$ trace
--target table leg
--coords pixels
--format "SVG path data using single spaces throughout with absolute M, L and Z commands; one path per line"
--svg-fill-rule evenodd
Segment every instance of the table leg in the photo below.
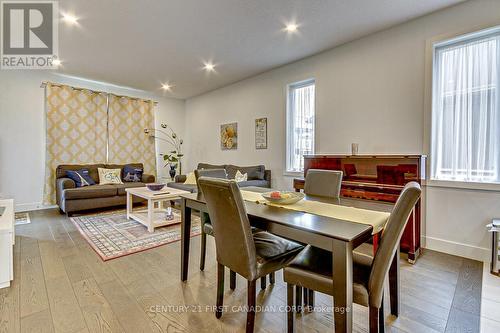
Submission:
M 191 229 L 191 208 L 186 206 L 186 199 L 182 197 L 181 202 L 181 281 L 186 281 L 188 276 L 189 258 L 190 237 Z
M 152 233 L 153 231 L 154 233 L 153 219 L 154 221 L 154 201 L 150 199 L 148 201 L 148 207 L 147 220 L 148 232 Z
M 352 327 L 353 323 L 352 319 L 353 283 L 352 244 L 341 240 L 333 240 L 332 249 L 334 254 L 333 267 L 333 272 L 334 290 L 333 294 L 334 314 L 334 322 L 335 332 L 338 333 L 342 332 L 345 333 L 352 332 Z
M 132 213 L 133 207 L 133 202 L 131 193 L 127 192 L 126 197 L 126 213 L 127 219 L 130 219 L 130 213 Z

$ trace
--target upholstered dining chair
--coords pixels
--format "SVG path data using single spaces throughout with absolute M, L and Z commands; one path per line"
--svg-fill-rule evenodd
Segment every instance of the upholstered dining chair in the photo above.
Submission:
M 244 203 L 237 183 L 233 180 L 226 180 L 204 177 L 200 177 L 198 181 L 204 196 L 212 223 L 216 242 L 217 264 L 217 299 L 216 318 L 222 317 L 224 286 L 224 271 L 226 267 L 244 277 L 248 282 L 247 298 L 248 302 L 246 332 L 253 332 L 255 316 L 256 294 L 256 280 L 283 268 L 295 255 L 303 249 L 302 245 L 285 239 L 264 231 L 252 232 Z
M 201 241 L 200 266 L 200 270 L 203 271 L 205 266 L 206 252 L 206 239 L 207 235 L 214 236 L 213 226 L 212 225 L 208 214 L 204 213 L 200 213 L 201 227 Z M 198 179 L 203 176 L 212 178 L 227 179 L 227 174 L 225 169 L 198 169 L 194 171 L 197 184 L 198 193 L 202 193 L 201 189 L 198 183 Z M 230 274 L 230 289 L 234 290 L 236 287 L 236 276 L 235 272 L 231 271 Z M 262 276 L 261 283 L 261 289 L 266 289 L 266 278 Z M 275 280 L 275 276 L 272 272 L 269 276 L 270 284 L 274 284 Z M 260 231 L 257 229 L 252 227 L 252 232 Z
M 374 256 L 353 251 L 353 302 L 369 307 L 369 333 L 384 332 L 384 322 L 385 318 L 383 312 L 384 281 L 390 270 L 399 269 L 399 243 L 411 212 L 421 195 L 421 189 L 419 184 L 415 182 L 410 182 L 403 189 L 389 217 L 377 250 Z M 289 306 L 293 306 L 293 286 L 297 285 L 333 296 L 332 263 L 332 252 L 308 246 L 284 269 L 284 279 L 287 284 L 287 300 Z M 398 315 L 397 301 L 399 290 L 391 290 L 391 311 L 394 315 Z M 288 332 L 293 332 L 294 320 L 294 311 L 288 311 Z M 398 284 L 389 283 L 393 286 Z
M 201 243 L 200 266 L 200 270 L 204 270 L 206 254 L 206 240 L 207 235 L 214 236 L 213 227 L 207 213 L 200 213 L 201 225 Z M 227 174 L 225 169 L 195 169 L 194 172 L 197 184 L 198 193 L 202 193 L 198 182 L 199 178 L 203 176 L 214 178 L 227 179 Z
M 308 169 L 305 179 L 304 193 L 308 195 L 327 197 L 334 198 L 339 198 L 343 173 L 341 170 L 337 170 Z
M 338 199 L 340 196 L 341 184 L 343 175 L 343 171 L 337 170 L 308 169 L 305 180 L 304 193 L 308 195 L 324 197 L 334 199 Z M 297 284 L 296 289 L 296 308 L 298 312 L 305 308 L 311 309 L 310 308 L 314 307 L 314 291 L 303 288 Z M 303 294 L 303 306 L 302 306 L 302 292 Z

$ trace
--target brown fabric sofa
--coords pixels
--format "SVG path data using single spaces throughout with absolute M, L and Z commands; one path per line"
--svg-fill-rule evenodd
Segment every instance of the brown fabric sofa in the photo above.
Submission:
M 197 167 L 198 170 L 203 169 L 222 169 L 226 170 L 228 179 L 234 179 L 235 175 L 238 170 L 242 173 L 247 173 L 248 177 L 247 181 L 237 183 L 239 187 L 246 187 L 251 186 L 269 188 L 271 187 L 271 170 L 266 170 L 264 165 L 249 166 L 223 165 L 216 165 L 204 163 L 199 163 Z M 191 192 L 197 192 L 197 185 L 189 184 L 184 184 L 187 175 L 177 175 L 174 182 L 169 182 L 167 186 Z
M 66 175 L 66 170 L 73 170 L 88 169 L 90 175 L 95 182 L 99 184 L 98 168 L 117 169 L 122 169 L 122 181 L 123 179 L 123 169 L 125 165 L 97 164 L 91 164 L 87 165 L 59 165 L 56 169 L 56 202 L 62 212 L 69 214 L 79 211 L 97 208 L 102 208 L 122 205 L 126 205 L 126 188 L 145 186 L 145 183 L 151 183 L 155 181 L 155 176 L 143 174 L 142 182 L 124 182 L 124 184 L 108 185 L 94 185 L 77 188 L 75 182 Z M 130 166 L 143 168 L 143 163 L 129 163 Z M 134 202 L 140 202 L 144 200 L 134 197 Z

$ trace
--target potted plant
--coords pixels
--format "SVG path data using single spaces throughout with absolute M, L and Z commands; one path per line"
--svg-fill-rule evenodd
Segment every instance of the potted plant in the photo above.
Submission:
M 165 162 L 166 162 L 165 167 L 168 166 L 170 167 L 169 173 L 172 179 L 174 179 L 176 172 L 177 166 L 179 170 L 179 174 L 182 174 L 182 167 L 181 160 L 183 156 L 181 151 L 183 140 L 175 133 L 171 127 L 164 123 L 162 123 L 160 127 L 164 130 L 154 129 L 145 129 L 144 131 L 146 135 L 148 135 L 153 139 L 157 139 L 163 141 L 167 143 L 175 149 L 166 154 L 161 154 Z M 156 132 L 158 135 L 153 134 Z

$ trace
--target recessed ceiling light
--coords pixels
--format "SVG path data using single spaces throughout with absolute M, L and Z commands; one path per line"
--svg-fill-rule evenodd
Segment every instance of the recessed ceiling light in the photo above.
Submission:
M 57 59 L 53 59 L 52 61 L 52 65 L 57 67 L 61 65 L 62 64 L 61 60 Z
M 171 91 L 171 90 L 173 86 L 171 84 L 167 83 L 163 83 L 161 87 L 163 90 L 167 91 Z
M 293 33 L 297 32 L 298 28 L 298 25 L 295 23 L 290 23 L 286 24 L 286 25 L 284 30 L 289 33 Z
M 78 18 L 71 14 L 67 13 L 63 13 L 62 16 L 64 21 L 70 24 L 74 24 L 73 25 L 78 23 Z
M 213 63 L 209 62 L 205 63 L 204 64 L 203 70 L 204 68 L 207 72 L 211 72 L 215 71 L 215 65 Z

